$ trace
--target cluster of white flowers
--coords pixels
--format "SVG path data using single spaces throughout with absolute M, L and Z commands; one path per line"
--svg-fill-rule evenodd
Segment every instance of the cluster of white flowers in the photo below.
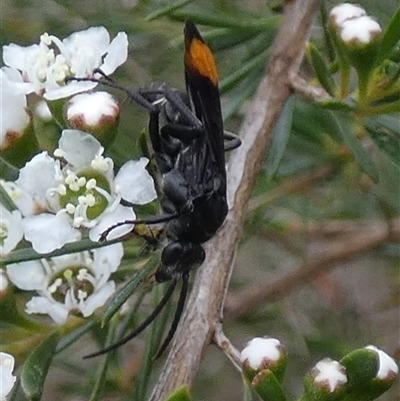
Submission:
M 24 88 L 25 93 L 35 92 L 43 95 L 45 99 L 52 100 L 64 98 L 80 92 L 92 89 L 97 85 L 93 82 L 83 82 L 71 81 L 65 84 L 65 78 L 69 77 L 86 78 L 95 76 L 94 71 L 99 68 L 104 74 L 108 75 L 114 72 L 116 68 L 126 61 L 128 44 L 126 33 L 121 32 L 110 42 L 109 32 L 103 27 L 93 27 L 84 31 L 76 32 L 62 40 L 46 33 L 41 36 L 39 43 L 27 47 L 11 44 L 3 47 L 3 59 L 6 66 L 21 77 L 24 83 L 15 76 L 14 80 L 20 84 L 19 86 Z
M 114 178 L 113 161 L 109 158 L 103 156 L 104 147 L 91 135 L 77 130 L 63 130 L 59 143 L 59 147 L 54 153 L 55 157 L 51 157 L 47 152 L 39 153 L 20 170 L 19 178 L 14 182 L 0 182 L 20 211 L 5 214 L 2 219 L 2 229 L 4 235 L 3 253 L 12 249 L 24 235 L 25 239 L 31 242 L 36 252 L 43 254 L 62 248 L 65 244 L 81 239 L 83 229 L 89 230 L 89 236 L 93 241 L 97 241 L 101 233 L 109 226 L 125 220 L 134 220 L 136 216 L 132 208 L 120 205 L 121 198 L 133 204 L 142 205 L 153 201 L 156 197 L 153 180 L 145 168 L 148 163 L 146 158 L 127 162 Z M 110 232 L 110 239 L 119 237 L 132 230 L 133 225 L 124 225 Z M 4 246 L 10 244 L 6 251 Z
M 63 129 L 57 147 L 52 156 L 45 151 L 37 154 L 20 169 L 18 178 L 13 181 L 0 180 L 0 184 L 14 203 L 16 210 L 0 203 L 0 256 L 8 255 L 22 240 L 28 241 L 37 253 L 45 255 L 87 236 L 93 241 L 98 241 L 100 234 L 110 226 L 125 220 L 134 220 L 136 216 L 132 208 L 121 205 L 121 199 L 132 205 L 142 205 L 153 201 L 157 196 L 152 178 L 146 170 L 148 159 L 132 160 L 123 165 L 115 176 L 113 159 L 103 156 L 104 149 L 100 142 L 88 133 L 75 129 Z M 30 121 L 30 114 L 27 110 L 26 94 L 35 93 L 49 102 L 75 95 L 75 99 L 69 99 L 67 118 L 79 120 L 85 125 L 101 124 L 105 119 L 112 124 L 118 119 L 119 107 L 109 95 L 103 92 L 76 94 L 94 89 L 97 82 L 66 80 L 66 78 L 98 78 L 97 68 L 107 75 L 114 72 L 117 67 L 126 61 L 128 44 L 127 35 L 121 31 L 112 42 L 105 27 L 95 27 L 72 34 L 63 41 L 52 35 L 42 34 L 39 43 L 26 47 L 11 44 L 3 47 L 3 58 L 5 65 L 0 71 L 1 126 L 0 149 L 7 149 L 7 145 L 23 134 Z M 61 324 L 65 322 L 70 311 L 79 312 L 86 317 L 103 304 L 115 289 L 115 283 L 108 278 L 119 266 L 123 253 L 122 244 L 116 244 L 97 250 L 33 261 L 11 264 L 7 266 L 8 279 L 21 289 L 38 293 L 26 305 L 26 313 L 47 313 L 56 322 Z M 110 233 L 108 239 L 117 238 L 131 231 L 134 225 L 122 225 Z M 82 118 L 82 109 L 86 113 Z
M 115 287 L 114 281 L 109 280 L 110 276 L 119 266 L 123 255 L 123 248 L 121 242 L 98 249 L 55 257 L 48 260 L 44 259 L 7 265 L 7 274 L 10 280 L 19 288 L 26 291 L 35 291 L 38 295 L 31 298 L 26 305 L 26 313 L 31 314 L 47 314 L 58 324 L 65 323 L 70 312 L 79 313 L 85 317 L 90 316 L 97 308 L 102 306 L 114 291 Z
M 26 94 L 35 93 L 49 100 L 63 99 L 79 93 L 93 89 L 97 84 L 97 82 L 69 80 L 67 83 L 66 78 L 99 78 L 101 75 L 95 71 L 100 70 L 107 75 L 113 73 L 115 69 L 127 60 L 128 42 L 126 33 L 120 32 L 111 42 L 107 30 L 103 27 L 93 27 L 83 31 L 77 32 L 62 40 L 46 33 L 41 36 L 39 44 L 24 47 L 14 44 L 3 46 L 3 60 L 5 65 L 0 69 L 0 116 L 8 116 L 0 120 L 0 148 L 5 149 L 9 138 L 14 139 L 16 135 L 22 135 L 23 131 L 30 121 L 30 116 L 26 109 Z

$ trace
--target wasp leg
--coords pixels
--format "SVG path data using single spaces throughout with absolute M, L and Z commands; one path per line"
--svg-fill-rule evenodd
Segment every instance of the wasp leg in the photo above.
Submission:
M 135 337 L 147 328 L 154 320 L 159 314 L 166 305 L 172 295 L 177 283 L 176 279 L 171 282 L 168 288 L 163 297 L 159 303 L 148 317 L 134 330 L 128 335 L 121 340 L 97 352 L 84 356 L 83 359 L 86 359 L 102 355 L 116 349 L 122 345 L 126 343 Z
M 181 141 L 191 141 L 200 137 L 204 136 L 204 128 L 189 127 L 182 124 L 167 124 L 162 128 L 161 132 L 163 136 L 171 137 L 177 139 Z
M 180 294 L 176 310 L 174 316 L 174 318 L 169 331 L 158 351 L 154 358 L 155 359 L 159 358 L 164 352 L 170 343 L 175 333 L 179 323 L 183 310 L 188 291 L 188 281 L 189 283 L 188 277 L 189 277 L 188 273 L 184 273 L 182 277 L 182 285 Z
M 239 137 L 235 134 L 228 131 L 224 131 L 224 141 L 225 139 L 224 148 L 225 152 L 233 150 L 237 148 L 241 145 L 241 141 Z
M 64 80 L 67 84 L 69 81 L 86 82 L 88 81 L 98 83 L 110 87 L 120 90 L 126 94 L 129 98 L 148 110 L 153 111 L 156 107 L 150 102 L 139 92 L 131 90 L 119 84 L 108 77 L 103 73 L 104 80 L 101 79 L 85 77 L 85 78 L 72 77 L 68 77 Z
M 161 86 L 163 87 L 153 88 L 145 88 L 138 90 L 142 96 L 147 98 L 153 96 L 163 96 L 152 104 L 159 104 L 166 101 L 169 103 L 171 108 L 179 112 L 185 121 L 186 124 L 194 128 L 201 129 L 202 127 L 202 122 L 198 119 L 196 115 L 191 109 L 188 103 L 187 96 L 186 94 L 179 91 L 166 85 Z
M 183 99 L 179 92 L 168 87 L 165 87 L 165 96 L 168 101 L 176 108 L 193 128 L 202 129 L 202 123 L 188 105 Z

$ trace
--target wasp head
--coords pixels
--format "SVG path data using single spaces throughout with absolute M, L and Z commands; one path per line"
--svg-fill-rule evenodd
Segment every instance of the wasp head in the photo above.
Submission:
M 176 241 L 168 244 L 163 250 L 161 256 L 161 263 L 155 275 L 157 281 L 162 282 L 177 278 L 178 278 L 189 271 L 200 266 L 204 262 L 206 254 L 204 248 L 198 244 L 187 242 Z

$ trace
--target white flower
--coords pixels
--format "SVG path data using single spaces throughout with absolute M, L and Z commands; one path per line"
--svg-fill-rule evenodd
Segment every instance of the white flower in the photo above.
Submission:
M 102 307 L 115 289 L 115 283 L 109 280 L 111 273 L 115 272 L 120 264 L 123 254 L 123 245 L 119 243 L 90 251 L 56 257 L 46 260 L 44 259 L 7 265 L 7 273 L 10 280 L 20 289 L 30 291 L 36 291 L 38 295 L 33 297 L 26 305 L 26 311 L 29 315 L 33 313 L 47 314 L 58 324 L 64 324 L 70 312 L 79 313 L 86 317 L 90 316 L 97 308 Z
M 354 18 L 358 18 L 366 15 L 366 11 L 362 8 L 353 4 L 347 3 L 343 3 L 334 7 L 331 11 L 329 15 L 330 19 L 338 26 L 340 26 L 346 21 Z
M 100 143 L 91 135 L 77 130 L 64 130 L 59 142 L 59 147 L 55 152 L 55 156 L 61 158 L 61 162 L 51 157 L 45 152 L 37 155 L 21 169 L 15 188 L 11 190 L 9 185 L 7 190 L 12 198 L 22 199 L 21 193 L 25 194 L 24 210 L 32 210 L 27 200 L 31 199 L 39 213 L 26 214 L 23 223 L 25 238 L 31 242 L 34 249 L 40 253 L 47 253 L 60 248 L 65 244 L 81 238 L 81 233 L 78 229 L 90 229 L 89 236 L 94 241 L 98 240 L 100 231 L 121 221 L 134 220 L 136 216 L 131 207 L 119 205 L 122 198 L 132 204 L 143 204 L 151 202 L 156 196 L 153 180 L 145 168 L 149 161 L 144 158 L 126 163 L 114 179 L 113 160 L 102 155 L 104 150 Z M 109 235 L 112 239 L 132 231 L 132 225 L 123 225 Z
M 358 6 L 348 3 L 343 3 L 333 8 L 329 15 L 329 21 L 337 31 L 338 34 L 343 42 L 347 44 L 352 43 L 356 43 L 364 45 L 370 43 L 373 39 L 381 34 L 382 30 L 380 26 L 372 17 L 368 16 L 365 10 Z
M 0 72 L 0 149 L 8 149 L 16 139 L 23 135 L 31 120 L 30 116 L 26 109 L 27 104 L 24 85 L 21 74 L 15 69 L 7 67 L 1 67 Z
M 1 203 L 0 205 L 0 256 L 5 256 L 14 249 L 23 237 L 22 221 L 22 217 L 19 211 L 15 210 L 11 212 L 5 208 Z
M 340 36 L 343 42 L 347 43 L 351 42 L 363 44 L 369 44 L 373 39 L 381 34 L 382 30 L 379 24 L 372 18 L 368 16 L 363 16 L 361 17 L 347 20 L 342 23 L 340 32 Z
M 340 363 L 329 358 L 325 358 L 317 363 L 313 369 L 312 374 L 314 378 L 315 383 L 322 387 L 326 387 L 331 394 L 340 387 L 347 383 L 347 379 L 345 367 L 340 364 Z
M 14 368 L 14 357 L 11 355 L 0 351 L 0 400 L 5 401 L 6 397 L 11 391 L 13 387 L 16 380 L 16 376 L 13 376 L 12 372 Z
M 126 61 L 128 43 L 126 33 L 120 32 L 111 43 L 107 30 L 103 27 L 93 27 L 84 31 L 76 32 L 63 40 L 46 33 L 41 36 L 39 44 L 23 47 L 13 44 L 3 47 L 3 59 L 6 65 L 13 67 L 21 71 L 26 82 L 30 82 L 30 90 L 40 94 L 44 93 L 44 97 L 49 100 L 64 98 L 80 92 L 92 89 L 97 85 L 93 82 L 80 82 L 72 81 L 65 85 L 65 78 L 72 76 L 80 78 L 89 78 L 94 76 L 94 70 L 99 68 L 107 75 L 111 74 L 120 65 Z
M 262 338 L 259 337 L 252 339 L 242 351 L 241 354 L 241 360 L 242 364 L 248 365 L 251 369 L 256 370 L 262 369 L 266 364 L 274 364 L 280 360 L 282 356 L 282 346 L 279 340 L 272 338 Z
M 377 379 L 386 380 L 394 380 L 398 373 L 399 369 L 396 363 L 393 358 L 392 358 L 387 354 L 383 351 L 372 345 L 371 345 L 364 348 L 374 351 L 378 354 L 379 358 L 379 368 L 378 372 L 376 376 Z

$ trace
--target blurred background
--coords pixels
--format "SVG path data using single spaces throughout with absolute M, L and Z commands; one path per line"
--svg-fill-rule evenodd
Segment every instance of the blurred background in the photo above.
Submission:
M 252 337 L 267 335 L 278 338 L 288 349 L 289 362 L 285 388 L 293 395 L 301 393 L 303 375 L 320 359 L 327 356 L 339 359 L 352 349 L 374 344 L 399 360 L 400 317 L 399 312 L 400 276 L 400 256 L 399 237 L 394 235 L 383 239 L 380 234 L 389 223 L 399 218 L 400 194 L 398 169 L 372 147 L 373 158 L 383 173 L 378 185 L 366 177 L 325 119 L 322 110 L 296 96 L 291 133 L 284 156 L 275 174 L 271 175 L 271 161 L 267 154 L 248 209 L 248 216 L 238 253 L 226 304 L 225 332 L 237 348 L 242 349 Z M 183 45 L 183 21 L 187 15 L 192 17 L 215 53 L 220 77 L 226 129 L 237 133 L 252 95 L 261 79 L 280 20 L 279 2 L 258 0 L 238 1 L 229 0 L 192 2 L 166 17 L 156 13 L 161 9 L 177 2 L 121 0 L 2 0 L 0 36 L 1 44 L 15 43 L 22 45 L 36 44 L 43 31 L 62 38 L 75 31 L 101 25 L 106 27 L 113 38 L 119 31 L 127 31 L 129 38 L 129 59 L 113 76 L 121 84 L 137 88 L 153 81 L 164 81 L 184 90 L 182 51 Z M 242 383 L 235 369 L 218 349 L 210 346 L 193 390 L 195 401 L 235 401 L 241 399 Z M 59 356 L 64 360 L 50 373 L 43 400 L 80 400 L 75 391 L 81 386 L 80 375 L 97 361 L 80 362 L 81 347 L 75 353 L 70 351 Z M 137 106 L 126 100 L 123 104 L 121 127 L 116 140 L 109 150 L 117 165 L 139 155 L 138 134 L 147 126 L 147 114 Z M 363 0 L 358 3 L 384 27 L 398 5 L 396 0 L 381 2 Z M 146 338 L 145 334 L 125 348 L 135 356 L 126 365 L 126 388 L 131 386 L 140 361 L 140 351 Z M 323 32 L 318 17 L 312 30 L 312 41 L 321 46 Z M 400 400 L 398 383 L 379 400 L 386 401 Z M 306 78 L 312 78 L 310 66 L 304 61 L 301 73 Z M 325 1 L 328 12 L 338 1 Z M 213 18 L 220 21 L 218 26 L 212 26 Z M 124 100 L 119 92 L 117 98 Z

